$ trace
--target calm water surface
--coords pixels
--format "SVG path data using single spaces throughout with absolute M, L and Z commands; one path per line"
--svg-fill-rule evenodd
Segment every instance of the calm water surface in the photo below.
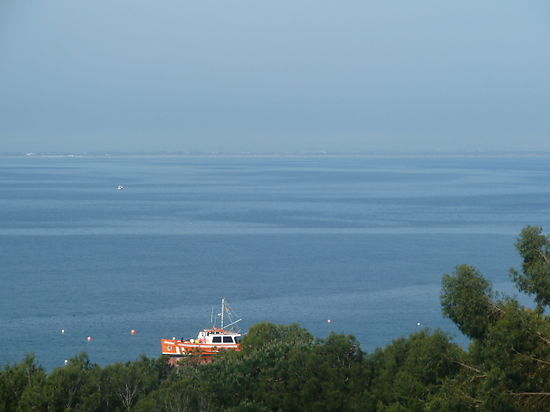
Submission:
M 102 364 L 134 359 L 141 353 L 158 357 L 161 337 L 192 337 L 210 322 L 211 307 L 225 296 L 243 319 L 244 329 L 262 320 L 280 323 L 299 323 L 321 338 L 332 331 L 355 334 L 368 351 L 422 327 L 441 328 L 456 335 L 456 342 L 465 343 L 451 323 L 440 316 L 439 295 L 441 275 L 463 262 L 475 265 L 501 290 L 513 293 L 507 270 L 519 263 L 513 244 L 521 228 L 529 224 L 550 227 L 550 170 L 548 157 L 282 157 L 64 158 L 0 158 L 0 365 L 21 360 L 26 353 L 34 352 L 42 364 L 51 369 L 82 350 L 89 353 L 92 361 Z

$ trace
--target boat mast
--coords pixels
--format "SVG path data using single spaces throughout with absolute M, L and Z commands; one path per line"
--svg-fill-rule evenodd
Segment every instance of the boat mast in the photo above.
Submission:
M 225 298 L 222 298 L 221 316 L 221 329 L 225 328 L 224 327 L 224 320 L 225 302 Z

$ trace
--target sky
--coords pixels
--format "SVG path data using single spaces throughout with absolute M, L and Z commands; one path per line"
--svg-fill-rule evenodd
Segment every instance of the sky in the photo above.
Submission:
M 550 2 L 546 0 L 384 0 L 269 0 L 93 0 L 0 0 L 0 153 L 53 152 L 88 152 L 369 153 L 550 151 Z

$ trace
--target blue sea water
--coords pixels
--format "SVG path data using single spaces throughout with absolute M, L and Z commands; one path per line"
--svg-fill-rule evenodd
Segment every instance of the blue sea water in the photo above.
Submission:
M 452 323 L 442 317 L 439 302 L 441 276 L 463 262 L 477 266 L 493 283 L 495 289 L 515 294 L 507 271 L 520 263 L 513 245 L 518 233 L 526 224 L 550 227 L 550 157 L 517 156 L 273 157 L 0 157 L 0 365 L 21 360 L 30 351 L 50 370 L 82 351 L 88 352 L 92 361 L 102 364 L 135 359 L 141 354 L 159 356 L 161 337 L 191 337 L 210 323 L 211 308 L 225 296 L 242 318 L 244 330 L 257 322 L 299 323 L 321 338 L 333 331 L 355 334 L 368 352 L 424 327 L 449 331 L 461 345 L 466 343 Z

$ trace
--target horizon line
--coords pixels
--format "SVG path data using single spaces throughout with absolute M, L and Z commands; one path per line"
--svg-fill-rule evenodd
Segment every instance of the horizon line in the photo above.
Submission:
M 70 152 L 55 151 L 31 152 L 0 152 L 0 157 L 23 157 L 27 158 L 38 157 L 42 158 L 55 157 L 62 158 L 66 157 L 70 158 L 77 157 L 380 157 L 384 156 L 389 157 L 423 156 L 428 157 L 439 156 L 444 157 L 457 156 L 472 157 L 477 156 L 481 157 L 485 156 L 498 157 L 521 156 L 550 156 L 550 148 L 548 151 L 522 150 L 480 151 L 482 150 L 468 151 L 392 151 L 336 152 L 323 151 L 301 152 L 254 152 L 248 151 L 232 152 L 212 151 L 208 152 L 198 151 L 156 151 L 150 152 L 98 151 Z

